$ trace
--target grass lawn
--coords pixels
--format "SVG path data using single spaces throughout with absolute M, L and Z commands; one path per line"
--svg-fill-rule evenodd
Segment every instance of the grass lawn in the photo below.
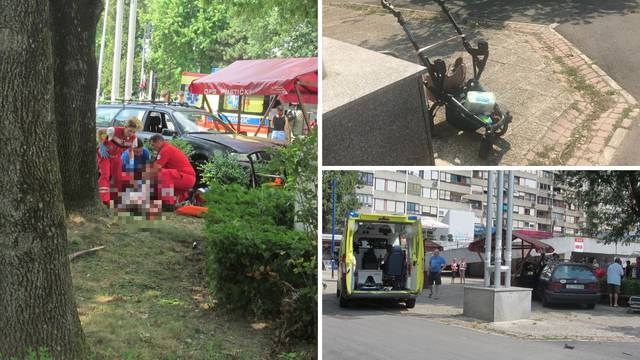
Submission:
M 103 250 L 74 259 L 71 266 L 76 300 L 84 332 L 96 359 L 237 359 L 314 357 L 315 345 L 306 346 L 309 355 L 285 353 L 274 350 L 269 324 L 255 323 L 237 314 L 230 314 L 216 307 L 216 302 L 205 286 L 203 245 L 203 220 L 170 215 L 165 220 L 152 222 L 120 217 L 89 222 L 78 216 L 72 216 L 68 228 L 71 253 L 101 245 L 107 246 Z M 193 241 L 198 241 L 199 246 L 192 250 Z

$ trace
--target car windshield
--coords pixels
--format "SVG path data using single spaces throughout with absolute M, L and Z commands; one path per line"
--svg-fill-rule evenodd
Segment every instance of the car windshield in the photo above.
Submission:
M 229 133 L 233 131 L 224 122 L 212 114 L 204 112 L 188 111 L 176 111 L 175 114 L 176 119 L 180 122 L 186 133 L 195 132 L 206 132 Z
M 554 277 L 558 279 L 567 279 L 590 280 L 596 281 L 595 276 L 590 268 L 585 266 L 575 265 L 565 265 L 561 266 L 558 266 L 554 273 Z

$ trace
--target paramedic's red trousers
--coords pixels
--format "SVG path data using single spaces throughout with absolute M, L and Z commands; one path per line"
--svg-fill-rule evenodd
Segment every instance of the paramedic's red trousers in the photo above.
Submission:
M 98 182 L 100 198 L 103 203 L 108 205 L 110 200 L 117 200 L 117 193 L 120 189 L 122 161 L 119 155 L 114 155 L 115 156 L 106 159 L 98 156 L 98 166 L 100 174 Z M 111 179 L 111 185 L 110 182 L 110 177 Z
M 177 196 L 180 202 L 184 201 L 188 198 L 188 194 L 195 184 L 195 175 L 182 173 L 175 169 L 161 169 L 157 176 L 158 186 L 158 192 L 163 204 L 175 205 Z

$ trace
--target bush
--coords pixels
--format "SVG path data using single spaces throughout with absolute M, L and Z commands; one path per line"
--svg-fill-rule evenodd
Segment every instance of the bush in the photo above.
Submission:
M 191 157 L 194 152 L 194 150 L 191 144 L 185 140 L 177 138 L 173 138 L 173 139 L 169 141 L 172 145 L 176 146 L 183 154 L 187 156 L 187 158 L 191 158 Z
M 640 280 L 634 279 L 624 279 L 621 284 L 621 287 L 620 292 L 622 295 L 635 296 L 640 296 Z
M 198 170 L 201 170 L 202 181 L 209 185 L 211 187 L 214 183 L 223 184 L 239 184 L 245 186 L 249 186 L 250 178 L 248 171 L 232 153 L 224 153 L 220 155 L 214 156 L 208 161 L 200 165 Z
M 315 340 L 317 333 L 316 239 L 303 232 L 293 230 L 294 214 L 294 196 L 292 192 L 266 187 L 252 189 L 236 184 L 228 185 L 212 182 L 206 197 L 210 210 L 205 214 L 207 235 L 206 254 L 206 269 L 211 288 L 215 293 L 219 304 L 224 307 L 241 311 L 257 318 L 275 320 L 277 339 L 280 343 L 286 343 L 293 339 Z

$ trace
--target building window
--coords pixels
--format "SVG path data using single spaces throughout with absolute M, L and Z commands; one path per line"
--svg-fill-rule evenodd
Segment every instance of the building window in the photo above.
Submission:
M 356 194 L 357 197 L 360 202 L 363 206 L 372 206 L 373 204 L 373 196 L 368 194 Z
M 406 182 L 397 182 L 396 189 L 397 192 L 401 193 L 405 193 Z
M 424 187 L 422 189 L 422 197 L 427 198 L 433 199 L 437 199 L 438 197 L 438 191 L 439 190 L 430 188 Z
M 566 208 L 566 203 L 564 201 L 560 200 L 553 200 L 553 206 L 556 207 L 562 208 Z
M 474 194 L 480 194 L 480 195 L 484 194 L 484 189 L 482 186 L 478 185 L 471 185 L 471 193 Z
M 548 191 L 551 190 L 551 185 L 543 183 L 539 183 L 539 189 L 542 190 Z
M 396 182 L 391 180 L 387 180 L 386 183 L 386 190 L 392 192 L 396 192 L 397 190 L 397 184 Z
M 395 201 L 391 200 L 379 199 L 375 199 L 375 210 L 379 210 L 397 213 L 404 213 L 404 202 Z
M 527 187 L 536 189 L 537 187 L 537 181 L 535 180 L 524 178 L 519 178 L 519 185 Z
M 565 219 L 566 222 L 574 224 L 576 223 L 576 218 L 573 216 L 571 216 L 567 215 Z
M 360 183 L 364 185 L 371 186 L 373 185 L 373 181 L 374 177 L 372 173 L 363 172 L 359 172 L 358 176 Z
M 437 207 L 433 206 L 422 206 L 422 215 L 435 217 L 439 214 L 438 213 Z
M 550 198 L 539 196 L 537 199 L 537 203 L 543 205 L 551 205 L 551 203 L 552 203 Z
M 486 179 L 487 177 L 486 172 L 484 171 L 479 171 L 475 170 L 472 172 L 472 176 L 473 178 L 482 179 Z
M 420 184 L 412 183 L 408 183 L 407 193 L 413 195 L 420 196 L 421 194 L 421 188 Z
M 472 209 L 477 210 L 482 210 L 482 202 L 480 201 L 471 200 L 470 202 L 471 206 Z
M 558 213 L 554 212 L 552 214 L 552 219 L 556 221 L 563 221 L 564 219 L 564 215 L 562 213 Z
M 451 192 L 449 191 L 444 190 L 440 190 L 439 193 L 439 198 L 442 200 L 451 200 Z
M 407 213 L 414 214 L 420 214 L 420 205 L 416 203 L 408 202 L 407 203 Z
M 380 191 L 385 191 L 386 189 L 386 185 L 385 187 L 386 182 L 384 179 L 376 178 L 375 181 L 375 190 Z
M 430 176 L 431 180 L 438 180 L 438 171 L 436 171 L 432 170 Z

